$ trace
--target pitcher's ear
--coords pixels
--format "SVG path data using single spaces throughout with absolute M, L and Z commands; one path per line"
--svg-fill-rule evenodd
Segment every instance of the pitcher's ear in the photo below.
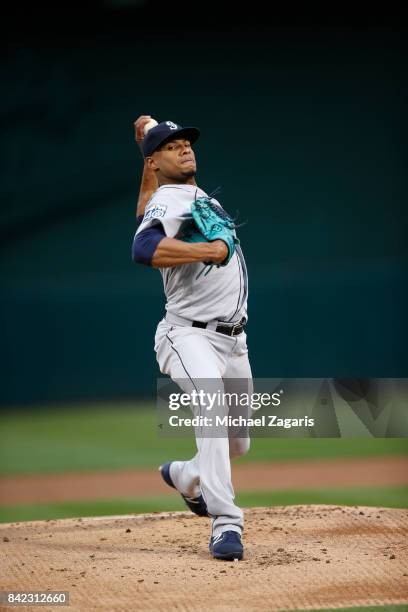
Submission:
M 158 170 L 158 166 L 153 157 L 151 156 L 150 156 L 146 158 L 147 165 L 149 169 L 151 169 L 155 171 Z

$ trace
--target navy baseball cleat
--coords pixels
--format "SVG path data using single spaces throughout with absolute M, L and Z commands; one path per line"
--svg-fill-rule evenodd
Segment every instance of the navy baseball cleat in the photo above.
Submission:
M 187 505 L 192 512 L 199 516 L 209 516 L 208 513 L 207 506 L 202 495 L 200 495 L 196 498 L 191 498 L 184 495 L 180 493 L 184 500 Z M 168 485 L 177 490 L 171 478 L 170 473 L 170 469 L 171 461 L 159 467 L 159 470 L 163 479 Z
M 244 552 L 240 534 L 236 531 L 228 530 L 215 537 L 211 537 L 209 545 L 209 549 L 215 559 L 232 560 L 236 559 L 241 560 Z

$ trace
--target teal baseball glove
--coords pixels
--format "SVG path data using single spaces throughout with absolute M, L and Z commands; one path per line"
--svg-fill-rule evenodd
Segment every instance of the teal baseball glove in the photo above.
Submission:
M 236 244 L 239 244 L 239 240 L 236 236 L 235 231 L 236 226 L 232 218 L 219 206 L 211 201 L 211 197 L 200 197 L 195 200 L 192 205 L 192 221 L 184 230 L 183 234 L 180 239 L 187 242 L 201 242 L 208 241 L 223 240 L 228 248 L 228 254 L 225 260 L 217 266 L 226 266 L 229 262 L 234 253 Z M 212 265 L 210 261 L 208 265 Z

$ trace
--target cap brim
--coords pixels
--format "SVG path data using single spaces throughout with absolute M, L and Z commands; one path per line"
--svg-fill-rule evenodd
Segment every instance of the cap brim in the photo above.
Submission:
M 197 141 L 200 135 L 200 130 L 195 127 L 185 127 L 175 130 L 158 144 L 155 151 L 166 143 L 171 141 L 177 138 L 184 138 L 190 141 L 191 145 L 192 144 Z

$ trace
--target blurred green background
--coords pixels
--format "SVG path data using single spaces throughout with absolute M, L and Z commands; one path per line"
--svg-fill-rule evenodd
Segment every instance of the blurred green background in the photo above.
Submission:
M 2 45 L 7 48 L 0 65 L 4 94 L 1 98 L 0 267 L 1 277 L 0 326 L 0 468 L 2 476 L 80 470 L 111 470 L 134 466 L 157 467 L 164 459 L 191 457 L 194 441 L 156 439 L 153 400 L 158 372 L 152 345 L 155 328 L 165 309 L 159 272 L 132 264 L 130 254 L 142 160 L 133 139 L 133 121 L 141 114 L 201 127 L 202 135 L 195 148 L 199 166 L 198 183 L 208 192 L 221 185 L 220 201 L 231 214 L 238 210 L 244 223 L 239 233 L 250 273 L 248 342 L 254 377 L 405 377 L 407 373 L 406 314 L 407 207 L 405 90 L 407 37 L 404 22 L 373 14 L 338 21 L 308 12 L 267 20 L 262 6 L 252 2 L 250 12 L 226 8 L 212 2 L 200 6 L 200 19 L 192 19 L 189 10 L 172 11 L 160 2 L 105 1 L 50 7 L 30 7 L 21 19 L 19 6 L 9 7 Z M 246 461 L 310 460 L 407 454 L 405 440 L 255 439 Z M 406 488 L 387 487 L 340 490 L 237 493 L 241 505 L 284 503 L 362 503 L 407 507 Z M 30 507 L 0 507 L 1 521 L 183 508 L 179 497 L 136 498 Z
M 406 329 L 407 293 L 404 273 L 407 253 L 406 115 L 403 91 L 406 84 L 406 38 L 399 24 L 326 23 L 268 20 L 253 7 L 252 17 L 233 10 L 224 23 L 218 12 L 193 20 L 181 10 L 173 20 L 153 2 L 103 2 L 84 6 L 82 13 L 66 6 L 63 20 L 55 8 L 54 29 L 41 24 L 41 8 L 23 22 L 16 16 L 10 27 L 8 53 L 1 65 L 1 79 L 7 94 L 0 101 L 3 120 L 0 233 L 1 308 L 0 399 L 1 405 L 153 396 L 157 373 L 152 336 L 165 308 L 160 273 L 131 263 L 130 251 L 135 229 L 135 206 L 143 161 L 133 140 L 133 122 L 140 113 L 201 127 L 202 136 L 195 147 L 199 166 L 198 183 L 208 191 L 221 186 L 220 201 L 233 215 L 237 209 L 244 224 L 239 232 L 249 270 L 249 309 L 248 340 L 255 377 L 345 376 L 404 377 L 407 372 Z

